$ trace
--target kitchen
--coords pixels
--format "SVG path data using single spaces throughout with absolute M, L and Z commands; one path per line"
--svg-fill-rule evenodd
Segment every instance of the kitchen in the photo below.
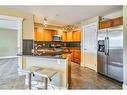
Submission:
M 35 45 L 38 45 L 36 46 L 40 45 L 40 50 L 41 48 L 46 50 L 46 49 L 50 48 L 48 49 L 55 49 L 56 51 L 59 50 L 67 52 L 72 52 L 72 61 L 77 63 L 80 64 L 80 40 L 81 42 L 80 37 L 81 39 L 80 34 L 80 30 L 78 30 L 67 32 L 66 31 L 64 32 L 60 30 L 53 30 L 53 28 L 56 26 L 52 26 L 52 29 L 43 29 L 42 27 L 36 27 L 35 25 L 35 33 L 34 31 L 35 35 L 34 33 L 35 38 L 34 39 L 36 40 L 34 40 Z M 49 26 L 45 27 L 48 28 L 48 27 Z M 62 27 L 61 28 L 62 30 Z
M 123 11 L 121 6 L 117 6 L 119 7 L 114 8 L 114 11 L 111 7 L 112 11 L 113 12 L 105 13 L 103 12 L 103 16 L 101 13 L 103 10 L 99 13 L 93 16 L 88 19 L 88 17 L 86 20 L 82 20 L 80 24 L 79 23 L 74 25 L 64 25 L 64 26 L 53 24 L 49 24 L 50 20 L 49 17 L 40 18 L 34 15 L 33 16 L 33 28 L 32 32 L 29 32 L 28 35 L 31 33 L 32 35 L 29 40 L 25 35 L 26 38 L 23 38 L 23 63 L 21 67 L 22 68 L 30 67 L 33 65 L 45 67 L 49 68 L 50 67 L 54 68 L 55 70 L 59 68 L 59 70 L 61 69 L 63 73 L 63 76 L 68 76 L 68 79 L 62 82 L 63 83 L 61 89 L 64 85 L 64 89 L 68 89 L 69 85 L 71 85 L 70 89 L 82 89 L 81 85 L 85 85 L 84 89 L 90 89 L 88 88 L 95 89 L 121 89 L 121 83 L 119 86 L 119 82 L 116 82 L 113 77 L 113 82 L 108 79 L 106 77 L 99 74 L 98 80 L 99 78 L 103 78 L 103 80 L 107 81 L 108 85 L 103 84 L 99 84 L 97 79 L 94 80 L 98 83 L 94 85 L 94 84 L 90 83 L 90 85 L 85 84 L 90 82 L 90 80 L 93 81 L 91 78 L 84 83 L 82 79 L 82 75 L 85 81 L 84 74 L 88 75 L 86 73 L 82 74 L 82 69 L 83 68 L 85 68 L 85 70 L 93 70 L 89 72 L 94 72 L 93 76 L 98 76 L 97 72 L 101 73 L 102 72 L 98 70 L 99 62 L 97 62 L 98 58 L 97 44 L 97 39 L 98 30 L 111 28 L 112 27 L 117 27 L 123 25 L 123 15 L 122 13 Z M 61 65 L 65 67 L 59 67 L 60 65 L 51 65 L 51 61 L 53 63 L 57 62 L 62 64 Z M 59 18 L 60 15 L 57 13 L 55 13 L 55 18 Z M 77 81 L 73 81 L 76 80 L 80 80 L 78 81 L 80 85 L 76 84 Z M 91 28 L 88 28 L 92 26 L 95 26 Z M 103 47 L 103 45 L 100 49 L 100 51 Z M 106 10 L 109 11 L 110 8 Z M 91 31 L 92 32 L 87 32 L 87 31 Z M 58 85 L 62 85 L 60 84 L 58 83 Z M 94 86 L 97 85 L 97 87 Z M 109 15 L 111 14 L 112 16 Z M 43 64 L 40 63 L 42 62 Z M 58 76 L 57 79 L 59 78 Z
M 68 56 L 66 55 L 71 54 L 70 58 L 71 62 L 75 62 L 76 64 L 80 65 L 80 53 L 81 55 L 80 50 L 80 30 L 70 31 L 71 32 L 66 32 L 67 30 L 67 28 L 65 32 L 62 31 L 63 28 L 62 27 L 50 26 L 52 25 L 44 27 L 43 26 L 43 25 L 38 23 L 34 23 L 35 27 L 34 36 L 34 49 L 31 51 L 34 51 L 33 55 L 36 56 L 52 56 L 47 58 L 56 57 L 56 58 L 58 57 Z M 30 63 L 33 65 L 41 66 L 45 67 L 38 61 L 35 60 L 39 60 L 38 58 L 34 60 Z M 68 77 L 71 77 L 71 68 L 69 65 L 68 70 L 68 75 L 69 75 Z M 51 67 L 48 66 L 48 68 L 52 68 L 54 69 L 59 67 L 60 68 L 62 67 L 54 65 Z M 45 62 L 44 65 L 45 63 L 47 64 L 46 65 L 50 64 L 51 66 L 51 64 L 52 63 L 48 63 L 49 58 L 46 62 L 44 60 L 47 60 L 45 59 L 41 60 Z M 23 51 L 24 55 L 29 55 L 29 53 L 24 51 L 28 51 L 26 50 Z M 33 58 L 32 59 L 28 58 L 27 59 L 25 58 L 28 61 L 24 62 L 27 64 L 29 63 L 28 59 L 29 60 L 31 61 Z M 30 65 L 26 65 L 25 67 L 30 67 Z M 69 78 L 68 81 L 72 80 Z M 64 86 L 65 88 L 67 87 L 65 86 Z M 39 64 L 34 64 L 37 63 Z M 24 48 L 26 48 L 25 46 Z M 60 59 L 59 61 L 61 61 Z M 61 64 L 60 62 L 59 64 Z M 60 70 L 59 71 L 60 73 Z

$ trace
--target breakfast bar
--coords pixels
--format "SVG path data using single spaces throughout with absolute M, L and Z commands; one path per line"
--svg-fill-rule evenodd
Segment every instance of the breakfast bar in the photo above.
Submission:
M 41 67 L 41 68 L 50 69 L 51 72 L 51 70 L 54 71 L 54 70 L 58 73 L 53 76 L 55 77 L 52 77 L 52 79 L 51 84 L 52 84 L 58 88 L 59 89 L 68 89 L 69 85 L 71 69 L 70 67 L 71 63 L 71 53 L 62 53 L 59 55 L 53 55 L 43 54 L 39 56 L 33 55 L 35 56 L 31 55 L 23 55 L 23 69 L 30 69 L 34 66 Z

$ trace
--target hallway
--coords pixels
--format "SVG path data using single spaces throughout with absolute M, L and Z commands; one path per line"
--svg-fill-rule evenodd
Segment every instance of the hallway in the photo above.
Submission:
M 122 88 L 121 84 L 111 79 L 96 73 L 96 72 L 88 68 L 84 68 L 79 66 L 78 64 L 74 63 L 72 63 L 71 67 L 72 71 L 71 69 L 71 75 L 72 79 L 71 82 L 70 89 L 83 89 L 81 90 L 86 89 L 122 89 Z

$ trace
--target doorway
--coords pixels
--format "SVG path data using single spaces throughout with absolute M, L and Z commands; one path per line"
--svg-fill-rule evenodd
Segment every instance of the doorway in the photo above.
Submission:
M 22 23 L 23 19 L 21 18 L 0 15 L 0 87 L 1 89 L 3 86 L 1 84 L 3 82 L 7 83 L 8 81 L 8 79 L 13 79 L 17 74 L 18 68 L 22 68 L 22 56 L 18 56 L 22 54 Z

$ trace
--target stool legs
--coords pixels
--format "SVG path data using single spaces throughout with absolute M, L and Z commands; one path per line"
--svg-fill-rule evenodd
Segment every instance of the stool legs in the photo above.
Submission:
M 46 91 L 48 87 L 48 78 L 45 78 L 44 84 L 45 86 Z
M 29 73 L 29 89 L 31 89 L 31 73 Z

